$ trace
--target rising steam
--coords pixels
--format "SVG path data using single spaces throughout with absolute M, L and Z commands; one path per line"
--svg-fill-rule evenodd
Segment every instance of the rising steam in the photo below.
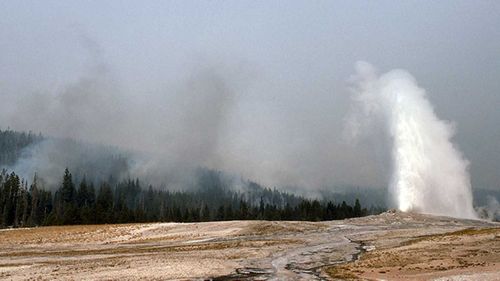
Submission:
M 466 218 L 476 218 L 473 208 L 470 178 L 468 172 L 468 162 L 461 153 L 451 141 L 455 131 L 451 124 L 438 118 L 426 96 L 425 90 L 418 87 L 414 78 L 407 72 L 403 70 L 394 70 L 379 76 L 370 64 L 363 62 L 358 62 L 356 66 L 357 73 L 353 78 L 354 85 L 353 98 L 356 110 L 348 121 L 352 138 L 358 136 L 366 129 L 373 126 L 376 120 L 381 121 L 392 145 L 392 172 L 389 189 L 398 208 L 402 211 L 412 211 Z

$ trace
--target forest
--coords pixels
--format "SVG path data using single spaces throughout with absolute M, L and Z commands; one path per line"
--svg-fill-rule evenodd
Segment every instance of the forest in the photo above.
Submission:
M 4 167 L 0 172 L 0 227 L 22 227 L 48 225 L 93 224 L 141 222 L 193 222 L 223 220 L 301 220 L 315 221 L 350 218 L 381 212 L 384 208 L 363 208 L 357 199 L 339 196 L 339 200 L 331 197 L 320 199 L 310 199 L 283 191 L 264 187 L 252 181 L 244 181 L 240 184 L 244 188 L 236 189 L 222 172 L 206 169 L 199 169 L 194 176 L 194 187 L 178 190 L 170 190 L 164 187 L 157 187 L 147 184 L 148 179 L 122 179 L 110 173 L 105 181 L 101 178 L 81 176 L 82 167 L 78 168 L 79 176 L 75 177 L 68 168 L 62 171 L 57 186 L 47 186 L 42 178 L 35 174 L 33 178 L 28 180 L 8 169 L 12 165 L 23 155 L 26 148 L 43 140 L 43 136 L 39 134 L 0 130 L 0 167 Z M 116 161 L 100 161 L 109 165 L 116 165 Z M 120 158 L 112 155 L 113 159 Z M 111 167 L 110 171 L 117 170 Z
M 258 187 L 254 182 L 255 194 L 232 191 L 226 188 L 218 173 L 213 171 L 206 171 L 201 178 L 204 188 L 194 191 L 166 191 L 154 189 L 151 185 L 144 189 L 138 179 L 122 181 L 113 184 L 104 181 L 97 187 L 83 179 L 79 183 L 74 182 L 70 171 L 66 169 L 62 178 L 60 187 L 53 193 L 38 187 L 36 175 L 30 185 L 13 172 L 9 174 L 4 169 L 0 174 L 0 226 L 5 227 L 22 227 L 46 225 L 92 224 L 143 222 L 193 222 L 235 220 L 303 220 L 314 221 L 342 219 L 367 215 L 369 210 L 362 208 L 358 199 L 352 207 L 344 201 L 338 205 L 330 201 L 312 200 L 282 192 Z

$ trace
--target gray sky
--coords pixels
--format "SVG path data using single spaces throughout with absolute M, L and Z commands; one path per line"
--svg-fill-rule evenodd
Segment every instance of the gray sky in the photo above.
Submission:
M 0 127 L 39 131 L 51 135 L 73 137 L 156 153 L 175 162 L 193 162 L 241 174 L 266 184 L 316 186 L 339 184 L 383 186 L 387 183 L 387 150 L 375 139 L 362 141 L 356 148 L 341 139 L 344 120 L 350 105 L 348 83 L 355 61 L 366 60 L 384 72 L 394 68 L 406 69 L 415 76 L 420 86 L 426 89 L 439 117 L 453 121 L 456 125 L 456 142 L 469 160 L 473 186 L 500 190 L 500 1 L 1 1 L 0 6 Z

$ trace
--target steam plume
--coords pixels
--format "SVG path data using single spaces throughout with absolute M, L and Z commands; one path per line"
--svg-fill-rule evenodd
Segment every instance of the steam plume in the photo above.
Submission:
M 454 127 L 449 123 L 438 118 L 426 96 L 425 90 L 418 87 L 414 78 L 407 72 L 403 70 L 394 70 L 379 76 L 371 65 L 365 62 L 358 62 L 356 66 L 357 74 L 352 78 L 355 85 L 353 92 L 353 99 L 358 110 L 348 120 L 352 137 L 358 137 L 367 127 L 373 127 L 376 120 L 381 121 L 392 145 L 392 172 L 389 189 L 398 208 L 403 211 L 412 211 L 466 218 L 476 218 L 472 203 L 472 197 L 470 179 L 468 172 L 468 162 L 451 141 L 454 134 Z

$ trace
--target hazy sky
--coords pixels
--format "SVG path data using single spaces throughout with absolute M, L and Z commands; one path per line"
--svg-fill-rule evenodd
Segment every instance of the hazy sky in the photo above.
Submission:
M 364 140 L 355 147 L 342 140 L 344 119 L 350 108 L 349 79 L 356 61 L 367 60 L 383 72 L 396 68 L 407 69 L 427 92 L 438 116 L 456 123 L 456 144 L 469 160 L 473 186 L 500 189 L 500 1 L 465 1 L 0 1 L 0 127 L 39 131 L 45 134 L 78 138 L 146 151 L 156 151 L 163 157 L 183 162 L 192 162 L 241 174 L 267 184 L 317 186 L 340 184 L 384 186 L 387 182 L 387 149 L 376 137 Z

